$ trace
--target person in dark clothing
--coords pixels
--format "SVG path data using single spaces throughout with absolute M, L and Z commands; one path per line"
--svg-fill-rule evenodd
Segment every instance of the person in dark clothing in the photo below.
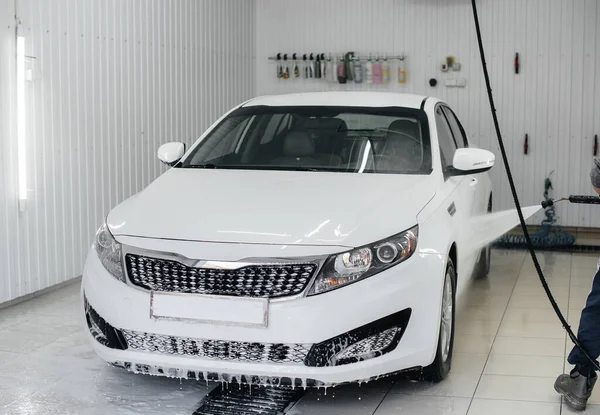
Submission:
M 567 404 L 572 408 L 579 411 L 584 411 L 597 379 L 596 367 L 592 364 L 576 345 L 568 356 L 568 362 L 576 367 L 568 374 L 559 375 L 555 383 L 555 390 L 563 396 Z M 600 261 L 599 261 L 593 283 L 584 308 L 581 314 L 579 328 L 577 336 L 579 341 L 586 352 L 598 364 L 597 360 L 600 355 Z M 596 159 L 590 174 L 592 186 L 600 196 L 600 160 Z

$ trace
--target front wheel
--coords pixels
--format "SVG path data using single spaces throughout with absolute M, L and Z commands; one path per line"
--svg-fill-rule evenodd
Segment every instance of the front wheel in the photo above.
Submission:
M 454 338 L 456 283 L 456 276 L 454 266 L 452 260 L 448 259 L 445 276 L 442 297 L 442 302 L 440 322 L 440 330 L 436 356 L 434 362 L 423 370 L 424 378 L 429 381 L 437 383 L 445 379 L 450 371 L 451 367 Z

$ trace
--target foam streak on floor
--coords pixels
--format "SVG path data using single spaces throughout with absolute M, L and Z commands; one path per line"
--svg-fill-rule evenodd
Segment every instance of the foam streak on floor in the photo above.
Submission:
M 488 279 L 471 283 L 461 300 L 458 311 L 453 369 L 448 379 L 437 385 L 405 381 L 398 382 L 380 381 L 360 386 L 352 385 L 307 393 L 289 413 L 294 415 L 307 414 L 381 415 L 402 414 L 448 414 L 471 415 L 520 414 L 553 415 L 571 413 L 552 388 L 555 377 L 569 368 L 565 358 L 571 347 L 541 288 L 531 260 L 521 251 L 493 251 L 492 271 Z M 84 336 L 84 323 L 79 311 L 79 286 L 72 285 L 0 311 L 0 414 L 117 414 L 142 414 L 149 415 L 192 414 L 212 385 L 132 374 L 106 365 L 93 353 Z M 540 260 L 559 305 L 575 330 L 595 271 L 597 256 L 583 254 L 540 253 Z M 600 389 L 591 399 L 586 414 L 600 414 Z

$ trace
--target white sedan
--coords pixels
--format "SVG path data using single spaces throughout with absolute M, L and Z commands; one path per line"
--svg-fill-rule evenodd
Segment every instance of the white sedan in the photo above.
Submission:
M 456 296 L 473 274 L 486 275 L 489 268 L 489 249 L 468 252 L 469 219 L 491 210 L 491 184 L 486 172 L 494 165 L 494 154 L 473 147 L 454 112 L 440 100 L 421 96 L 370 92 L 325 92 L 262 97 L 249 100 L 223 116 L 187 151 L 182 143 L 167 143 L 158 150 L 159 159 L 172 167 L 144 190 L 113 209 L 99 230 L 84 267 L 82 294 L 91 345 L 102 359 L 137 373 L 271 385 L 320 386 L 367 380 L 420 367 L 428 380 L 441 381 L 451 368 Z

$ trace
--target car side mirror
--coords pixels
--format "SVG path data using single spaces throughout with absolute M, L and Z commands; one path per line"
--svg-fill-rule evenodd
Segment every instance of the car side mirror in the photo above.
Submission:
M 461 148 L 456 150 L 453 159 L 453 166 L 451 174 L 457 176 L 481 173 L 489 170 L 494 166 L 495 160 L 495 155 L 491 152 L 486 150 L 475 148 Z
M 159 147 L 157 154 L 159 160 L 168 166 L 171 167 L 177 163 L 181 159 L 185 153 L 185 144 L 180 142 L 170 142 L 164 144 Z

